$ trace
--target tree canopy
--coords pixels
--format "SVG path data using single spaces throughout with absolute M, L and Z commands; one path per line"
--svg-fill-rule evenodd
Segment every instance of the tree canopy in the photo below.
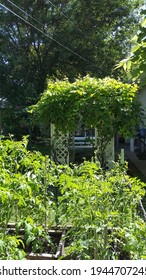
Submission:
M 70 1 L 72 0 L 60 1 L 57 0 L 52 3 L 40 0 L 34 1 L 29 0 L 23 1 L 14 0 L 13 3 L 18 6 L 11 5 L 11 1 L 3 0 L 2 3 L 15 13 L 13 14 L 2 6 L 0 10 L 1 31 L 0 35 L 1 41 L 1 73 L 0 77 L 2 82 L 1 94 L 5 96 L 10 100 L 18 105 L 32 102 L 31 98 L 38 97 L 39 94 L 44 91 L 47 77 L 54 75 L 63 77 L 65 75 L 71 79 L 79 75 L 92 74 L 97 77 L 104 77 L 112 74 L 112 70 L 116 62 L 126 54 L 127 50 L 127 43 L 133 34 L 133 30 L 130 26 L 136 25 L 136 18 L 131 11 L 136 7 L 138 1 L 127 1 L 123 0 L 109 1 L 105 0 L 96 1 L 94 0 L 90 1 L 90 9 L 88 1 Z M 58 41 L 69 49 L 73 50 L 74 54 L 60 45 L 55 41 Z M 24 13 L 16 7 L 20 7 L 26 13 Z M 20 19 L 24 18 L 29 24 Z M 15 14 L 17 14 L 22 18 L 18 18 Z M 76 57 L 75 53 L 80 55 Z M 39 29 L 32 28 L 33 26 Z
M 130 78 L 140 84 L 141 86 L 146 85 L 146 9 L 141 11 L 142 17 L 143 18 L 141 24 L 139 25 L 139 29 L 137 35 L 135 35 L 132 39 L 132 43 L 133 47 L 132 47 L 130 55 L 119 63 L 118 66 L 119 67 L 123 66 L 125 70 L 129 75 Z
M 8 0 L 2 0 L 0 7 L 0 58 L 0 98 L 7 100 L 8 112 L 5 116 L 4 122 L 10 127 L 12 120 L 16 124 L 14 112 L 21 111 L 38 100 L 40 95 L 46 88 L 48 78 L 54 76 L 62 80 L 66 76 L 73 82 L 79 75 L 82 77 L 89 73 L 92 76 L 101 78 L 113 75 L 117 76 L 121 75 L 121 70 L 113 71 L 115 64 L 123 58 L 128 51 L 130 39 L 133 35 L 137 24 L 138 18 L 135 12 L 143 1 L 135 0 L 98 0 L 91 0 L 89 6 L 89 1 L 85 0 L 57 0 L 53 1 L 38 0 L 34 1 L 30 0 L 21 1 L 15 0 L 12 2 Z M 7 115 L 11 113 L 8 121 Z

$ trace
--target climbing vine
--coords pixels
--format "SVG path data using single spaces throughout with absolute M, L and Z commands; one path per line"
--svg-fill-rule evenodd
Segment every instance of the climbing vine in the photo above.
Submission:
M 33 120 L 41 123 L 49 128 L 51 122 L 56 126 L 58 131 L 67 132 L 73 132 L 76 130 L 79 123 L 83 124 L 88 128 L 96 127 L 100 137 L 97 141 L 100 153 L 103 155 L 105 148 L 113 136 L 118 132 L 122 133 L 125 137 L 134 134 L 138 125 L 141 120 L 142 114 L 140 107 L 140 104 L 137 99 L 138 91 L 137 85 L 126 84 L 111 78 L 98 79 L 87 76 L 82 79 L 77 79 L 74 83 L 70 83 L 67 79 L 63 81 L 49 81 L 47 91 L 43 93 L 40 99 L 36 105 L 31 106 L 30 113 L 33 113 Z
M 63 132 L 70 131 L 75 131 L 77 125 L 80 120 L 88 127 L 97 127 L 101 134 L 106 134 L 113 133 L 118 130 L 129 135 L 131 133 L 139 121 L 140 115 L 140 105 L 136 98 L 137 87 L 136 85 L 126 84 L 111 78 L 97 79 L 87 76 L 82 79 L 77 79 L 74 83 L 70 83 L 67 79 L 63 81 L 50 81 L 48 84 L 48 88 L 46 92 L 44 92 L 37 104 L 31 107 L 30 112 L 34 114 L 36 120 L 44 123 L 49 126 L 51 121 L 57 128 Z

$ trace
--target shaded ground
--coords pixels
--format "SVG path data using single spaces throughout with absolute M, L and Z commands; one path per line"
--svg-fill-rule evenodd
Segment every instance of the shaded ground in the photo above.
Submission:
M 132 177 L 138 177 L 141 181 L 146 182 L 146 178 L 134 164 L 133 162 L 128 159 L 127 158 L 128 163 L 129 171 L 128 169 L 128 174 Z
M 128 171 L 128 175 L 132 176 L 130 177 L 135 177 L 139 178 L 142 182 L 146 183 L 146 178 L 134 164 L 129 160 L 128 159 L 128 164 L 129 168 Z M 139 207 L 138 211 L 141 217 L 145 220 L 146 220 L 146 218 L 144 212 L 145 211 L 146 213 L 146 194 L 145 196 L 142 200 L 141 202 L 142 204 L 143 205 L 139 205 Z M 142 209 L 143 207 L 144 209 L 144 210 Z M 146 186 L 145 189 L 146 191 Z

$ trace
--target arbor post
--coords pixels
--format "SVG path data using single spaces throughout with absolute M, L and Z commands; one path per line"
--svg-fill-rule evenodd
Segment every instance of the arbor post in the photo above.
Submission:
M 54 124 L 51 124 L 51 129 L 50 127 L 51 135 L 51 159 L 57 163 L 60 164 L 68 164 L 69 166 L 69 133 L 67 133 L 65 134 L 59 131 L 57 131 Z

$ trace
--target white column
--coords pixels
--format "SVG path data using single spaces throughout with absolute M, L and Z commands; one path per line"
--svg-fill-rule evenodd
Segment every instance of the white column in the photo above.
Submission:
M 134 152 L 134 138 L 131 138 L 130 141 L 130 151 L 133 152 Z
M 124 149 L 121 149 L 121 164 L 124 164 L 125 158 L 125 154 L 124 156 L 125 152 L 124 154 Z

